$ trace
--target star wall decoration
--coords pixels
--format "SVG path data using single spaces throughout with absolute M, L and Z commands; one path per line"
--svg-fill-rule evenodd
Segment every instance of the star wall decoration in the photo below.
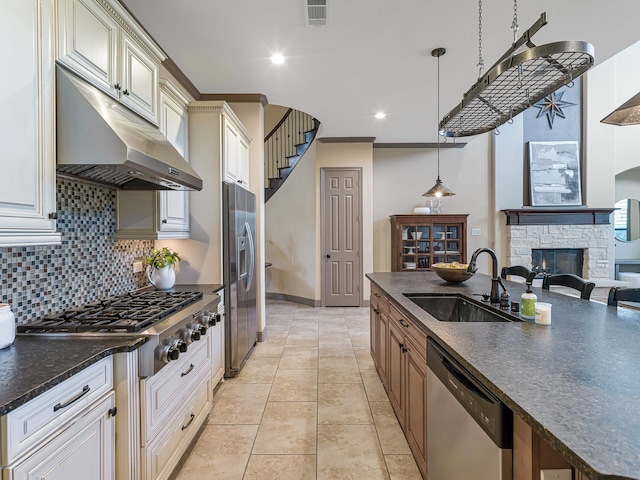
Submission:
M 566 118 L 563 109 L 571 106 L 575 106 L 577 104 L 561 100 L 565 91 L 560 92 L 554 92 L 532 105 L 540 110 L 536 118 L 546 115 L 546 116 L 550 129 L 552 129 L 554 120 L 556 115 L 562 118 Z

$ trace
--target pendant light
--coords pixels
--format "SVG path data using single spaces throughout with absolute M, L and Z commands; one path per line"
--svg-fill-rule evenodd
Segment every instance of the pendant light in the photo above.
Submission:
M 439 175 L 440 151 L 440 132 L 438 129 L 437 138 L 437 179 L 434 186 L 422 195 L 425 197 L 435 197 L 439 198 L 445 196 L 452 196 L 456 194 L 445 186 L 442 182 Z M 432 56 L 437 57 L 438 61 L 437 74 L 437 119 L 440 119 L 440 57 L 446 53 L 445 49 L 440 47 L 435 49 L 431 52 Z
M 636 125 L 640 124 L 640 92 L 620 106 L 600 122 L 620 126 L 629 125 Z

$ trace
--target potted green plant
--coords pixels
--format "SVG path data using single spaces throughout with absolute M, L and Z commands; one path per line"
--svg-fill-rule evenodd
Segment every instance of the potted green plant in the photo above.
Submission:
M 150 283 L 158 289 L 168 289 L 172 288 L 175 282 L 175 278 L 174 265 L 178 263 L 181 259 L 178 253 L 166 247 L 152 250 L 151 256 L 145 259 L 149 265 L 147 268 L 147 277 Z

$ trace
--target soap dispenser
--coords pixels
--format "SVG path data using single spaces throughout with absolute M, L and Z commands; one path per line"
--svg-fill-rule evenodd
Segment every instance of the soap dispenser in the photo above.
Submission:
M 521 295 L 521 317 L 528 319 L 535 319 L 535 306 L 537 299 L 537 295 L 533 294 L 531 289 L 532 283 L 530 282 L 526 282 L 526 292 Z

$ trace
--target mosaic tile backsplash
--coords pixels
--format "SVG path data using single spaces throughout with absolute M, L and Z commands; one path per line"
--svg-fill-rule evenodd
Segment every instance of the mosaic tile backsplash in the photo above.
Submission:
M 62 244 L 24 247 L 0 247 L 0 267 L 1 289 L 0 303 L 9 303 L 19 325 L 49 313 L 55 313 L 113 295 L 130 291 L 145 286 L 146 280 L 144 273 L 132 273 L 132 263 L 148 257 L 153 247 L 153 240 L 115 240 L 116 220 L 116 190 L 66 178 L 57 178 L 57 227 L 62 237 Z

